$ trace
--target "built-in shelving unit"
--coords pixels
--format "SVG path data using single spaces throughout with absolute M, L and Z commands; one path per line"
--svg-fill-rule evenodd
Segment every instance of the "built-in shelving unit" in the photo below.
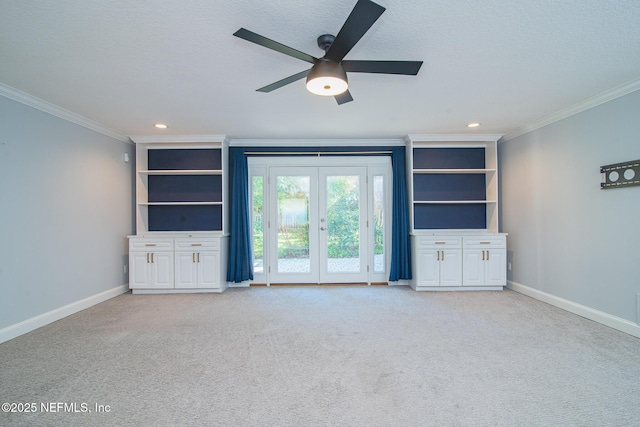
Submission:
M 224 138 L 178 138 L 174 140 L 168 138 L 141 137 L 132 139 L 136 144 L 136 236 L 129 236 L 130 279 L 128 284 L 134 293 L 215 292 L 223 292 L 228 285 L 225 280 L 227 243 L 226 170 L 228 145 Z
M 506 235 L 498 233 L 498 194 L 497 141 L 501 135 L 410 135 L 407 139 L 407 178 L 410 198 L 413 271 L 413 278 L 410 284 L 415 290 L 500 290 L 506 285 Z

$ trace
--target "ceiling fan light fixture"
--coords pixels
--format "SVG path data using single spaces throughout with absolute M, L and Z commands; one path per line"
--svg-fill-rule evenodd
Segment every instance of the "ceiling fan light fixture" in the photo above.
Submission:
M 317 95 L 326 96 L 334 96 L 345 92 L 348 88 L 348 82 L 346 73 L 340 64 L 337 62 L 321 59 L 312 67 L 307 76 L 306 88 L 310 92 Z

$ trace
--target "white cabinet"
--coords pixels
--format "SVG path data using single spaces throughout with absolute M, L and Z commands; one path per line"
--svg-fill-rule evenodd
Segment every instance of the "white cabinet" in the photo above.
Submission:
M 149 289 L 166 289 L 174 287 L 174 275 L 173 242 L 169 239 L 148 239 L 144 241 L 134 241 L 130 242 L 130 288 Z
M 464 255 L 463 264 L 463 286 L 475 286 L 502 287 L 506 285 L 506 238 L 503 234 L 498 236 L 484 237 L 463 237 L 463 251 Z
M 501 290 L 506 284 L 506 234 L 490 234 L 456 235 L 444 234 L 440 235 L 412 235 L 412 248 L 413 278 L 410 284 L 414 290 Z
M 188 237 L 162 238 L 130 236 L 130 289 L 135 293 L 219 292 L 224 291 L 228 285 L 224 276 L 226 260 L 226 244 L 227 238 L 223 236 L 210 237 Z
M 408 135 L 406 155 L 410 214 L 411 220 L 413 277 L 409 284 L 416 290 L 501 290 L 506 284 L 506 235 L 499 233 L 498 204 L 498 177 L 497 142 L 502 135 L 454 134 L 448 135 Z
M 414 259 L 413 263 L 414 267 L 414 289 L 421 287 L 453 287 L 462 285 L 462 260 L 461 237 L 454 237 L 413 236 Z
M 176 277 L 175 288 L 219 288 L 221 279 L 221 274 L 219 250 L 219 242 L 215 239 L 176 239 L 175 266 Z

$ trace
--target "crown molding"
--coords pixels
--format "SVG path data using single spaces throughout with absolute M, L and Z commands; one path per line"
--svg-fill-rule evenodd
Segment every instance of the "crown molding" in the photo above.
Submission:
M 237 139 L 231 138 L 229 145 L 232 147 L 236 146 L 249 147 L 291 147 L 308 146 L 312 147 L 317 146 L 323 147 L 342 146 L 361 146 L 365 147 L 386 146 L 404 146 L 405 144 L 402 138 L 394 139 L 304 139 Z
M 131 142 L 127 136 L 123 135 L 92 120 L 36 97 L 4 84 L 0 82 L 0 95 L 57 117 L 115 139 L 127 143 Z
M 536 130 L 561 120 L 580 113 L 638 90 L 640 89 L 640 78 L 636 79 L 587 99 L 579 103 L 542 118 L 530 124 L 517 129 L 506 135 L 499 141 L 500 143 L 508 141 L 525 134 Z
M 407 140 L 413 142 L 419 141 L 424 142 L 495 142 L 502 138 L 503 134 L 409 134 L 407 136 Z
M 228 138 L 224 135 L 133 135 L 128 137 L 135 143 L 200 143 L 223 142 L 227 142 Z

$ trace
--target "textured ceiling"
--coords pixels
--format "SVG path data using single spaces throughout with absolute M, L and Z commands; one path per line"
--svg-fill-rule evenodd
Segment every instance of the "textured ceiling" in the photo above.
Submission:
M 323 54 L 316 44 L 317 35 L 338 32 L 356 0 L 189 1 L 1 0 L 0 5 L 0 82 L 97 122 L 124 135 L 190 135 L 223 134 L 239 138 L 396 138 L 407 134 L 472 132 L 465 125 L 474 120 L 483 124 L 473 132 L 507 134 L 540 119 L 640 77 L 640 2 L 636 0 L 484 0 L 377 0 L 387 10 L 349 54 L 346 59 L 424 60 L 424 65 L 417 77 L 350 73 L 349 82 L 354 102 L 338 106 L 333 98 L 318 97 L 305 91 L 304 79 L 265 95 L 254 90 L 308 68 L 306 63 L 231 36 L 240 26 L 317 57 Z M 163 132 L 152 128 L 155 122 L 166 122 L 171 127 Z

